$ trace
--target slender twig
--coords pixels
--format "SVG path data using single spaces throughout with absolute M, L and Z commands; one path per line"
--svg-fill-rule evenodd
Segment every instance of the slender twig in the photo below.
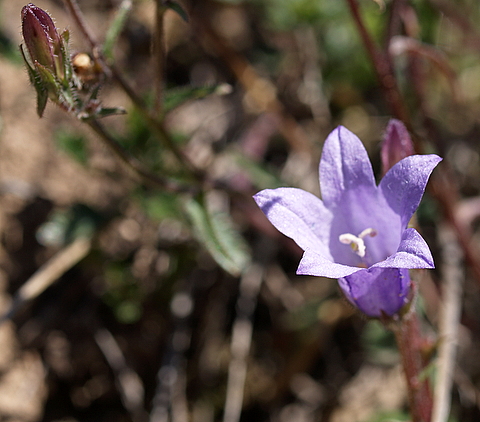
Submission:
M 154 112 L 156 116 L 161 116 L 163 109 L 163 99 L 164 79 L 165 57 L 164 34 L 164 17 L 166 9 L 161 0 L 156 0 L 156 4 L 155 27 L 153 43 L 153 61 L 154 75 L 155 95 Z
M 97 344 L 114 373 L 116 378 L 116 382 L 125 408 L 130 412 L 134 421 L 140 421 L 145 419 L 143 406 L 144 396 L 144 389 L 143 384 L 138 374 L 128 365 L 124 356 L 117 342 L 111 332 L 104 328 L 97 330 L 94 337 Z
M 107 131 L 98 120 L 88 120 L 87 123 L 101 138 L 108 147 L 123 164 L 146 184 L 155 186 L 171 192 L 182 193 L 189 193 L 194 194 L 199 192 L 199 188 L 188 185 L 183 185 L 177 182 L 157 175 L 146 170 L 139 161 L 129 155 Z
M 480 36 L 477 29 L 479 27 L 471 22 L 472 11 L 466 8 L 466 3 L 454 3 L 443 0 L 429 0 L 427 1 L 452 23 L 456 25 L 464 35 L 464 39 L 462 45 L 464 46 L 468 45 L 475 50 L 480 51 Z
M 405 0 L 392 0 L 390 7 L 390 11 L 389 18 L 386 30 L 386 34 L 384 44 L 384 53 L 388 52 L 390 41 L 394 36 L 399 34 L 401 25 L 401 19 L 400 12 L 403 6 L 404 6 Z
M 78 3 L 74 0 L 65 0 L 66 5 L 77 26 L 80 30 L 84 38 L 88 43 L 91 49 L 95 51 L 98 45 L 91 31 L 88 27 L 86 22 L 83 18 L 83 16 L 79 8 Z
M 442 256 L 443 270 L 443 306 L 440 323 L 440 342 L 437 367 L 438 368 L 436 385 L 434 393 L 434 402 L 432 422 L 445 422 L 448 420 L 451 401 L 451 389 L 455 372 L 455 361 L 459 322 L 461 311 L 461 304 L 462 288 L 464 277 L 462 266 L 462 252 L 450 227 L 442 225 L 439 229 L 439 235 L 443 250 Z
M 379 49 L 368 32 L 361 16 L 357 0 L 346 0 L 350 8 L 351 13 L 361 37 L 373 64 L 378 80 L 383 91 L 386 100 L 395 117 L 403 121 L 409 129 L 411 126 L 409 116 L 402 100 L 390 60 L 388 55 Z
M 67 7 L 84 37 L 87 41 L 91 48 L 95 57 L 102 67 L 107 76 L 111 75 L 119 84 L 135 105 L 152 131 L 175 156 L 182 166 L 197 180 L 202 180 L 204 177 L 203 173 L 197 169 L 191 162 L 189 158 L 177 147 L 160 120 L 156 116 L 152 116 L 145 104 L 135 92 L 135 91 L 123 77 L 120 71 L 111 63 L 106 60 L 97 41 L 88 27 L 79 8 L 76 0 L 65 0 Z
M 252 318 L 256 305 L 257 297 L 263 277 L 263 272 L 261 266 L 254 265 L 246 271 L 241 280 L 240 285 L 240 294 L 237 303 L 237 317 L 233 329 L 231 344 L 231 358 L 229 366 L 225 406 L 223 422 L 239 422 L 242 408 L 247 370 L 247 360 L 250 348 L 253 329 Z
M 262 77 L 248 61 L 248 60 L 232 48 L 215 30 L 206 18 L 200 13 L 206 14 L 200 7 L 196 7 L 200 11 L 192 10 L 192 20 L 196 26 L 196 29 L 202 36 L 198 38 L 203 42 L 207 49 L 213 49 L 214 53 L 220 57 L 230 69 L 233 74 L 244 88 L 249 98 L 261 112 L 265 112 L 272 113 L 279 117 L 279 131 L 296 151 L 305 152 L 310 155 L 312 152 L 312 145 L 308 136 L 303 128 L 299 125 L 295 119 L 286 109 L 278 97 L 276 87 L 271 81 L 266 78 Z
M 185 355 L 190 346 L 191 336 L 190 320 L 194 305 L 192 293 L 193 284 L 190 283 L 174 295 L 170 304 L 170 309 L 172 314 L 173 330 L 172 335 L 164 355 L 164 359 L 157 373 L 157 387 L 152 402 L 152 408 L 150 414 L 149 422 L 183 422 L 188 420 L 188 405 L 186 395 L 186 373 L 187 359 Z
M 80 237 L 61 250 L 35 272 L 22 286 L 15 295 L 11 306 L 0 318 L 1 323 L 14 316 L 20 307 L 25 303 L 35 298 L 43 292 L 66 272 L 84 258 L 89 252 L 91 248 L 91 238 Z

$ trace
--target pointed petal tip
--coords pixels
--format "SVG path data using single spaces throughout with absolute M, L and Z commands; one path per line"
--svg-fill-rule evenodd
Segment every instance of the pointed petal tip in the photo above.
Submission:
M 431 269 L 435 268 L 434 260 L 428 245 L 421 235 L 413 228 L 408 228 L 403 233 L 401 241 L 399 246 L 397 252 L 386 259 L 373 265 L 371 268 L 392 268 L 415 269 Z
M 306 248 L 296 272 L 297 275 L 306 275 L 323 277 L 336 279 L 350 275 L 361 270 L 361 268 L 335 263 L 332 257 L 327 255 L 318 253 L 316 250 Z

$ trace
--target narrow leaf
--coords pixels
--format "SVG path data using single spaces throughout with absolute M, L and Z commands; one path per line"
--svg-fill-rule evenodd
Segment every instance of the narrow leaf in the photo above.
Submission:
M 126 114 L 126 110 L 125 109 L 121 107 L 105 108 L 102 107 L 95 115 L 94 117 L 96 118 L 100 118 L 115 115 L 121 115 Z
M 113 49 L 118 38 L 126 23 L 129 14 L 132 8 L 132 0 L 123 0 L 115 14 L 112 22 L 106 34 L 105 41 L 103 47 L 103 52 L 105 56 L 109 59 L 113 59 Z

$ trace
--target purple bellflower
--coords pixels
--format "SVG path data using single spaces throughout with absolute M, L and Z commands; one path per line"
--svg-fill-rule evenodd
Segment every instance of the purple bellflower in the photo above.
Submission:
M 415 155 L 404 158 L 390 169 L 377 187 L 370 161 L 362 142 L 352 132 L 340 126 L 331 133 L 325 142 L 320 163 L 320 175 L 322 200 L 305 191 L 295 188 L 266 189 L 256 194 L 253 198 L 273 225 L 281 232 L 295 241 L 305 251 L 296 274 L 337 278 L 342 291 L 350 302 L 369 317 L 395 316 L 408 302 L 411 290 L 409 269 L 420 268 L 434 268 L 433 258 L 427 244 L 416 230 L 407 226 L 423 195 L 429 176 L 441 159 L 436 155 Z

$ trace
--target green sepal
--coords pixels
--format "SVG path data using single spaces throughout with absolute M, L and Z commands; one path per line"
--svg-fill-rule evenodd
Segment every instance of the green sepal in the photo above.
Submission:
M 44 85 L 45 89 L 49 92 L 49 96 L 52 100 L 56 100 L 59 96 L 60 91 L 62 90 L 62 86 L 51 70 L 37 62 L 35 62 L 34 65 L 35 69 L 38 73 L 41 81 Z
M 73 86 L 64 86 L 49 69 L 36 62 L 35 67 L 40 75 L 42 82 L 47 90 L 49 98 L 58 105 L 68 111 L 81 110 L 82 104 L 81 100 L 77 96 Z
M 60 50 L 62 55 L 62 59 L 64 67 L 65 80 L 67 84 L 73 78 L 74 74 L 71 63 L 69 48 L 69 32 L 66 28 L 60 36 L 61 41 L 60 46 Z
M 31 65 L 23 49 L 23 45 L 20 45 L 20 50 L 26 66 L 31 84 L 33 85 L 36 91 L 37 97 L 37 113 L 39 117 L 43 117 L 43 113 L 47 103 L 48 97 L 48 91 L 42 82 L 41 76 L 37 70 L 33 67 Z

